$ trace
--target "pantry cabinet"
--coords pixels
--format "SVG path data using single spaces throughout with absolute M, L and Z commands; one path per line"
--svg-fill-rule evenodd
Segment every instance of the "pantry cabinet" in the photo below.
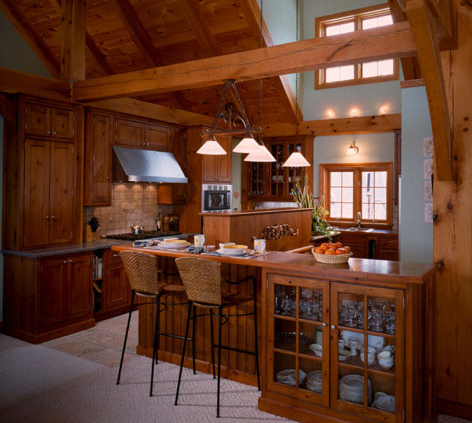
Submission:
M 411 289 L 404 284 L 383 284 L 379 281 L 352 283 L 276 273 L 266 273 L 267 289 L 264 304 L 267 310 L 265 350 L 262 355 L 265 359 L 267 378 L 259 404 L 261 409 L 266 410 L 269 404 L 280 411 L 275 413 L 289 417 L 288 410 L 297 408 L 298 420 L 304 421 L 310 416 L 323 414 L 327 420 L 348 421 L 409 422 L 421 421 L 420 416 L 423 411 L 420 398 L 424 393 L 421 388 L 425 369 L 433 364 L 425 353 L 425 345 L 412 340 L 424 335 L 425 313 L 424 304 L 426 292 L 417 287 Z M 417 368 L 412 372 L 413 362 Z

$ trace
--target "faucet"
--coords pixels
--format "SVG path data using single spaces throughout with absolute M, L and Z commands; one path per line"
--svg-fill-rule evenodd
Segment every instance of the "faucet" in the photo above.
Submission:
M 357 214 L 357 219 L 356 224 L 357 222 L 357 228 L 360 229 L 361 227 L 361 213 L 360 210 Z

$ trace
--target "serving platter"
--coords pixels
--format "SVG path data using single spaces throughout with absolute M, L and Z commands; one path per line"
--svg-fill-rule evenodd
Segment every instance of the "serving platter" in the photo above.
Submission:
M 251 251 L 249 248 L 247 248 L 243 250 L 232 250 L 218 249 L 216 252 L 219 254 L 226 256 L 231 256 L 238 257 L 246 255 Z

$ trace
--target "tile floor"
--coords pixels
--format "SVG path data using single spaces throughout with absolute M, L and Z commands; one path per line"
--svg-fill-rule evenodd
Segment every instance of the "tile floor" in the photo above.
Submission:
M 127 322 L 128 313 L 120 316 L 100 322 L 94 327 L 84 331 L 43 343 L 42 345 L 103 365 L 111 367 L 118 367 L 121 355 L 121 350 Z M 132 316 L 125 357 L 125 362 L 136 355 L 136 347 L 138 340 L 138 312 L 134 311 Z M 466 423 L 471 421 L 456 418 L 451 416 L 439 415 L 438 423 Z

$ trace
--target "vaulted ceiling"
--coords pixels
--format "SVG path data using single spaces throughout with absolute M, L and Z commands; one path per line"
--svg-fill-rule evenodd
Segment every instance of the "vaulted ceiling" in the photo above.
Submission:
M 179 63 L 247 50 L 260 48 L 260 10 L 255 0 L 88 0 L 86 6 L 86 77 L 90 78 Z M 55 78 L 59 77 L 61 52 L 61 0 L 0 0 L 3 10 Z M 215 114 L 223 86 L 174 92 L 139 98 L 143 100 L 210 116 Z M 295 122 L 295 108 L 294 97 L 283 76 L 263 79 L 263 123 Z M 259 123 L 259 80 L 237 84 L 238 90 L 251 122 Z M 263 45 L 268 46 L 272 44 L 267 28 L 263 25 Z

